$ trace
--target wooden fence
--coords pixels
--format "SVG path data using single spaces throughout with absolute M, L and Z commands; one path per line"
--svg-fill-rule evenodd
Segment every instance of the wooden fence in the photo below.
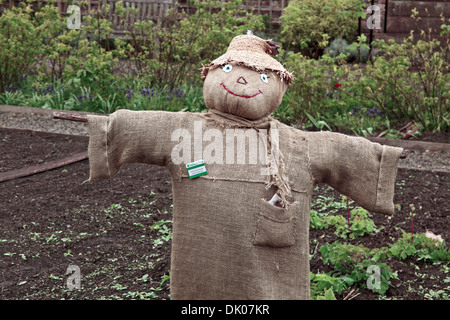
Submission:
M 130 19 L 147 20 L 153 20 L 155 21 L 167 15 L 168 10 L 175 7 L 179 11 L 183 10 L 188 14 L 192 14 L 196 8 L 191 4 L 189 4 L 189 0 L 125 0 L 127 1 L 122 1 L 127 13 L 126 18 L 127 22 L 130 22 Z M 290 0 L 248 0 L 243 2 L 242 8 L 246 10 L 252 10 L 254 13 L 262 15 L 267 15 L 272 23 L 272 28 L 278 28 L 280 23 L 280 18 L 284 9 Z M 113 12 L 117 2 L 121 0 L 103 0 L 103 4 L 109 4 L 112 9 L 109 18 L 112 22 L 112 26 L 114 30 L 120 30 L 120 25 L 119 18 Z M 138 10 L 139 14 L 135 15 L 128 14 L 132 8 Z
M 160 19 L 167 15 L 169 9 L 175 6 L 176 2 L 173 0 L 142 0 L 122 1 L 122 5 L 126 12 L 125 17 L 125 21 L 121 21 L 116 11 L 116 5 L 119 0 L 103 0 L 102 3 L 110 6 L 109 15 L 109 19 L 112 23 L 112 27 L 116 35 L 123 32 L 121 26 L 123 22 L 131 25 L 135 21 L 147 21 L 151 20 L 155 21 Z M 131 13 L 135 10 L 135 14 Z
M 119 18 L 114 12 L 117 2 L 122 1 L 122 4 L 126 11 L 126 20 L 130 23 L 130 19 L 137 20 L 151 20 L 156 21 L 167 15 L 168 10 L 174 7 L 178 10 L 183 10 L 188 14 L 192 14 L 196 8 L 191 4 L 189 4 L 189 0 L 96 0 L 87 0 L 87 6 L 82 6 L 81 15 L 89 14 L 93 10 L 98 10 L 101 5 L 108 4 L 111 8 L 109 15 L 109 19 L 112 23 L 112 27 L 120 33 L 121 25 Z M 242 8 L 248 10 L 252 10 L 255 14 L 267 15 L 272 23 L 272 27 L 276 29 L 279 27 L 281 17 L 283 10 L 288 4 L 290 0 L 244 0 Z M 58 7 L 60 14 L 66 14 L 69 1 L 63 0 L 57 0 L 55 5 Z M 6 0 L 2 6 L 8 8 L 18 4 L 21 1 Z M 31 5 L 40 6 L 48 1 L 34 1 Z M 130 14 L 132 8 L 137 9 L 139 13 L 138 15 Z M 71 4 L 76 4 L 76 1 L 70 1 Z M 223 2 L 227 0 L 219 0 Z
M 450 0 L 444 0 L 365 0 L 368 6 L 372 4 L 379 6 L 380 10 L 381 25 L 380 29 L 367 29 L 367 19 L 361 19 L 358 32 L 366 35 L 369 40 L 382 39 L 393 39 L 400 40 L 409 35 L 410 30 L 414 30 L 417 35 L 421 29 L 432 28 L 432 37 L 441 38 L 439 34 L 441 22 L 440 17 L 441 12 L 448 20 L 450 16 Z M 189 4 L 189 0 L 88 0 L 87 5 L 82 7 L 81 15 L 86 15 L 93 10 L 97 10 L 101 4 L 109 4 L 112 9 L 109 14 L 113 29 L 116 30 L 116 34 L 122 33 L 121 22 L 114 10 L 117 2 L 121 1 L 127 13 L 125 19 L 130 23 L 130 19 L 139 20 L 151 20 L 156 21 L 167 15 L 169 8 L 175 7 L 179 10 L 183 10 L 188 14 L 192 14 L 196 8 Z M 280 18 L 284 9 L 288 4 L 290 0 L 243 0 L 243 8 L 252 11 L 257 14 L 266 15 L 270 18 L 272 29 L 277 30 L 280 24 Z M 56 5 L 62 15 L 66 13 L 69 0 L 57 0 Z M 410 16 L 412 8 L 416 8 L 421 19 L 417 24 Z M 21 1 L 7 0 L 1 5 L 5 7 L 11 7 Z M 138 15 L 129 14 L 132 7 L 140 11 Z M 48 1 L 34 1 L 33 5 L 41 5 Z M 373 15 L 368 12 L 367 17 Z M 76 1 L 69 1 L 75 4 Z

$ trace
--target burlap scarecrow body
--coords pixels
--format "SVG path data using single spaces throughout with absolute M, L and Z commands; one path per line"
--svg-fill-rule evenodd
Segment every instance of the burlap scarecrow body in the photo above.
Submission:
M 204 114 L 179 112 L 120 110 L 108 116 L 88 116 L 89 134 L 90 181 L 111 178 L 125 163 L 144 163 L 165 166 L 172 176 L 174 209 L 171 272 L 171 299 L 309 299 L 309 217 L 311 197 L 316 184 L 325 182 L 370 211 L 387 214 L 393 214 L 393 193 L 398 161 L 402 149 L 372 143 L 365 139 L 327 132 L 304 132 L 278 122 L 268 115 L 279 105 L 292 75 L 270 56 L 276 49 L 273 43 L 251 35 L 236 37 L 225 54 L 203 68 L 205 101 L 211 112 Z M 186 165 L 203 159 L 205 166 L 200 163 L 199 177 L 191 178 Z

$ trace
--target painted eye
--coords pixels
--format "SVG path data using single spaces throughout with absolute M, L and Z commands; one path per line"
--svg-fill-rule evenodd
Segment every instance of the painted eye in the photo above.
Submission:
M 228 73 L 229 72 L 231 71 L 233 67 L 231 66 L 233 65 L 228 64 L 226 65 L 222 68 L 223 71 Z
M 265 74 L 261 74 L 261 79 L 264 83 L 268 83 L 268 76 Z

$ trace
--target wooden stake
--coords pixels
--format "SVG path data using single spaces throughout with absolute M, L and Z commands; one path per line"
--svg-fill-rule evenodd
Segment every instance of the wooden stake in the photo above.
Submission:
M 66 112 L 62 112 L 57 111 L 53 112 L 53 118 L 56 119 L 66 120 L 80 122 L 88 122 L 87 117 L 86 115 L 74 114 Z
M 63 166 L 87 159 L 88 157 L 88 152 L 86 151 L 68 157 L 39 165 L 33 166 L 26 168 L 19 169 L 8 171 L 9 172 L 0 173 L 0 183 L 3 182 L 43 172 L 57 168 Z

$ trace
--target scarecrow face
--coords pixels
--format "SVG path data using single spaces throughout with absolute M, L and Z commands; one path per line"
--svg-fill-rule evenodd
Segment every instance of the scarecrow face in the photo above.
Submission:
M 205 79 L 203 90 L 206 106 L 209 108 L 232 114 L 252 120 L 256 120 L 268 115 L 278 107 L 287 88 L 285 82 L 281 80 L 277 74 L 271 71 L 261 72 L 233 63 L 230 63 L 213 69 L 209 71 Z

